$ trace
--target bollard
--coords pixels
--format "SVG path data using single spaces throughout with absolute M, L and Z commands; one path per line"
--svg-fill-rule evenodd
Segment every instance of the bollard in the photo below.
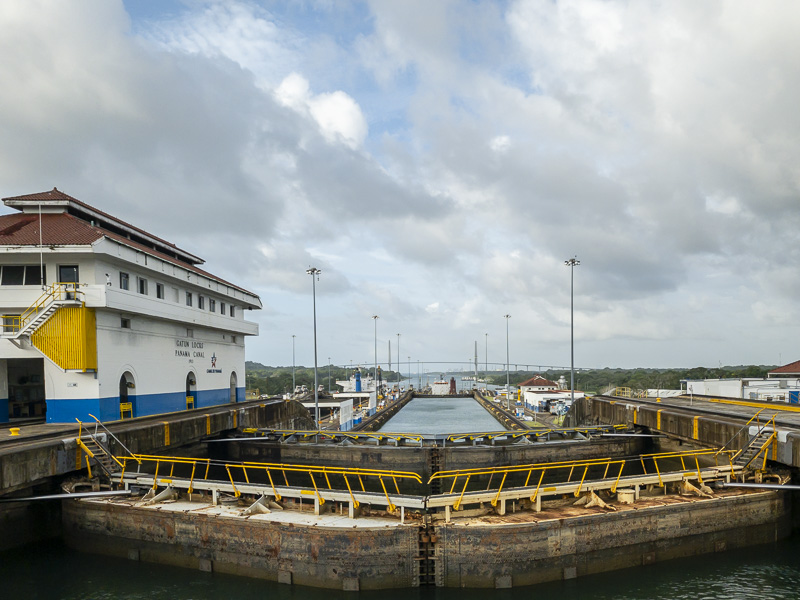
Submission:
M 20 431 L 20 428 L 11 428 L 9 429 L 11 437 L 12 436 L 18 436 Z

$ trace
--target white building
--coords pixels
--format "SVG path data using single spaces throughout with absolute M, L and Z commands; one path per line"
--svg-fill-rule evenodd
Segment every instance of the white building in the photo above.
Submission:
M 683 380 L 682 385 L 688 394 L 693 394 L 740 398 L 761 401 L 773 401 L 788 402 L 794 404 L 800 403 L 800 360 L 777 368 L 769 372 L 766 379 L 760 378 L 738 378 L 695 380 Z
M 246 310 L 262 308 L 259 296 L 200 269 L 203 260 L 151 234 L 92 207 L 55 189 L 47 192 L 3 199 L 4 204 L 20 212 L 0 217 L 0 310 L 4 316 L 0 341 L 0 421 L 29 417 L 46 417 L 47 422 L 91 421 L 91 414 L 104 421 L 184 410 L 244 400 L 245 335 L 258 335 L 258 325 L 244 319 Z

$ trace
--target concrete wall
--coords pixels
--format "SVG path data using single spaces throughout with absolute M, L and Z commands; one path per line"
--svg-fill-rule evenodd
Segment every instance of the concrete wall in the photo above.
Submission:
M 120 505 L 80 502 L 66 502 L 63 507 L 65 539 L 68 545 L 80 550 L 159 563 L 309 586 L 355 590 L 382 589 L 414 586 L 417 579 L 418 526 L 335 528 L 311 527 L 288 523 L 280 523 L 151 510 L 138 510 Z
M 437 581 L 448 587 L 513 587 L 569 578 L 683 557 L 772 542 L 789 536 L 789 494 L 768 492 L 678 504 L 519 525 L 489 526 L 472 523 L 467 527 L 453 523 L 436 527 L 438 568 Z
M 73 548 L 135 559 L 320 587 L 359 590 L 418 586 L 420 568 L 435 569 L 435 585 L 451 587 L 506 588 L 564 579 L 682 557 L 776 541 L 789 535 L 789 495 L 784 493 L 765 492 L 605 513 L 597 513 L 539 521 L 450 523 L 423 530 L 417 525 L 339 528 L 211 515 L 195 512 L 143 509 L 121 504 L 90 502 L 65 502 L 63 509 L 65 539 Z M 422 547 L 432 551 L 433 562 L 420 558 Z

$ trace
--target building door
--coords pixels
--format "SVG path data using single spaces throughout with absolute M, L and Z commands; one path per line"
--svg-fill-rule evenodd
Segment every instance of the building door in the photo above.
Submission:
M 237 377 L 235 372 L 232 372 L 230 380 L 230 402 L 233 403 L 237 402 Z
M 8 406 L 8 418 L 13 419 L 39 419 L 45 417 L 46 409 L 44 378 L 44 359 L 7 359 Z
M 70 284 L 65 286 L 66 292 L 66 299 L 75 299 L 75 292 L 79 279 L 79 269 L 78 265 L 59 265 L 58 270 L 58 278 L 57 283 Z
M 120 378 L 119 386 L 120 408 L 120 419 L 128 418 L 132 418 L 136 416 L 136 405 L 135 386 L 134 379 L 131 373 L 126 371 Z
M 197 407 L 197 401 L 196 394 L 197 396 L 196 381 L 195 374 L 190 371 L 186 377 L 186 410 L 191 409 Z
M 60 265 L 58 268 L 58 282 L 65 283 L 77 283 L 79 280 L 79 269 L 78 265 Z

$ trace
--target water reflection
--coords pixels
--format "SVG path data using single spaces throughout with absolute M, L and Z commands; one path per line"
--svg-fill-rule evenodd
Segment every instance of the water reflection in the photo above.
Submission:
M 506 429 L 473 398 L 431 397 L 418 397 L 413 399 L 382 427 L 381 431 L 396 433 L 417 433 L 429 435 L 436 434 L 499 431 Z

